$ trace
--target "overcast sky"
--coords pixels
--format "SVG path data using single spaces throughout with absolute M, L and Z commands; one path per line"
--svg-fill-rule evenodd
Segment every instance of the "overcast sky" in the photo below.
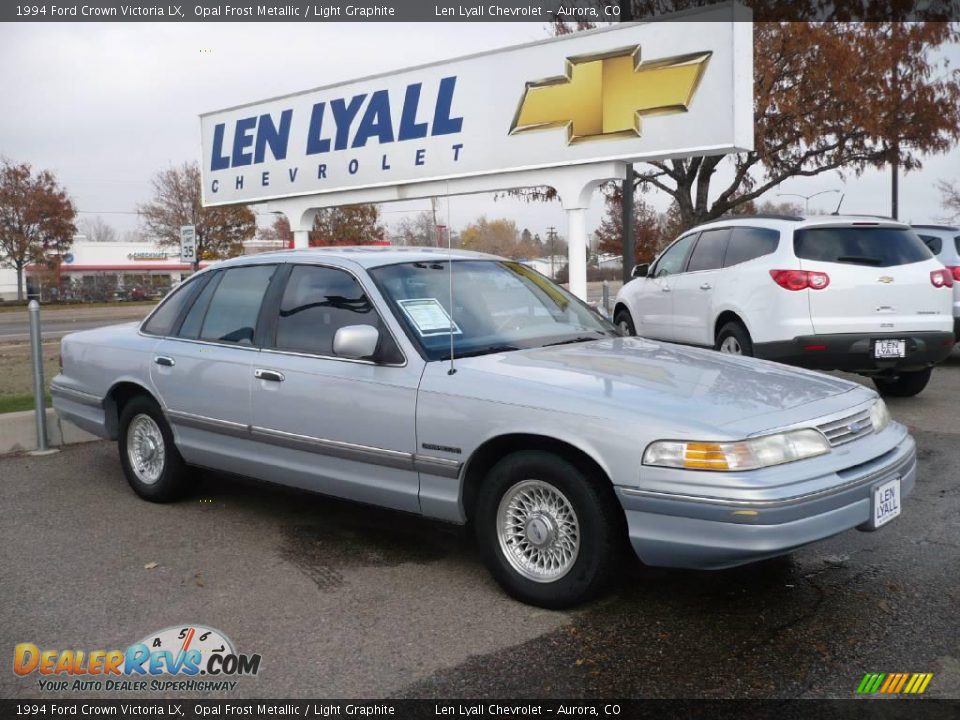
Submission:
M 199 158 L 199 113 L 381 72 L 543 38 L 549 31 L 539 23 L 465 24 L 335 23 L 117 24 L 0 24 L 0 97 L 6 98 L 0 118 L 0 155 L 55 171 L 85 218 L 99 214 L 120 231 L 138 229 L 135 206 L 150 199 L 150 176 L 165 165 Z M 457 229 L 482 214 L 508 218 L 540 235 L 551 224 L 565 235 L 565 220 L 558 204 L 527 203 L 476 195 L 450 200 L 450 224 Z M 861 177 L 829 175 L 786 181 L 778 192 L 810 194 L 827 188 L 845 191 L 844 211 L 880 214 L 889 213 L 889 174 L 872 170 Z M 950 154 L 927 159 L 924 170 L 901 178 L 901 218 L 915 222 L 930 221 L 944 214 L 934 184 L 939 179 L 960 180 L 960 154 L 955 148 Z M 426 200 L 384 206 L 384 220 L 389 224 L 430 205 Z M 833 211 L 839 194 L 815 199 L 810 207 Z M 599 222 L 604 205 L 597 193 L 590 214 L 590 230 Z M 949 51 L 954 67 L 960 64 L 960 48 Z M 669 201 L 663 196 L 651 199 L 663 210 Z M 769 194 L 770 201 L 798 201 Z

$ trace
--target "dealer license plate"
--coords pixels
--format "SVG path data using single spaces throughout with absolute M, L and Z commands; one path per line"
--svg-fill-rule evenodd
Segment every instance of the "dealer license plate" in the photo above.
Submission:
M 879 528 L 898 516 L 901 511 L 901 477 L 898 476 L 891 480 L 873 488 L 872 509 L 872 527 Z
M 901 358 L 905 357 L 905 340 L 876 340 L 874 347 L 874 352 L 875 358 Z

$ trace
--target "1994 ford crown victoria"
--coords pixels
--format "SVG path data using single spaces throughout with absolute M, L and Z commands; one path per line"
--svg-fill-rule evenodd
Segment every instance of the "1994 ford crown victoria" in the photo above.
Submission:
M 487 255 L 412 248 L 345 248 L 271 253 L 224 262 L 195 275 L 174 291 L 144 322 L 70 334 L 62 342 L 63 369 L 51 386 L 59 415 L 91 432 L 118 440 L 120 460 L 131 487 L 148 501 L 170 501 L 190 489 L 190 465 L 212 468 L 458 523 L 472 523 L 487 565 L 506 591 L 524 601 L 548 607 L 569 606 L 596 594 L 616 570 L 617 551 L 627 536 L 640 560 L 651 565 L 693 568 L 724 568 L 784 553 L 851 528 L 876 529 L 897 516 L 916 475 L 915 443 L 873 391 L 841 379 L 762 361 L 617 335 L 613 326 L 567 292 L 523 265 Z

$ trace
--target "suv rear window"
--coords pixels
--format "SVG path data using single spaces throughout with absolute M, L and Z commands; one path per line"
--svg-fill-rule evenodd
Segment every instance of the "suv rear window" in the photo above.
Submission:
M 901 228 L 879 227 L 848 227 L 821 227 L 800 229 L 794 233 L 794 248 L 797 258 L 822 262 L 837 263 L 877 267 L 886 267 L 923 261 L 932 258 L 930 250 L 912 230 Z
M 747 227 L 734 227 L 724 260 L 724 267 L 729 267 L 767 255 L 776 251 L 779 243 L 780 233 L 776 230 L 767 228 Z

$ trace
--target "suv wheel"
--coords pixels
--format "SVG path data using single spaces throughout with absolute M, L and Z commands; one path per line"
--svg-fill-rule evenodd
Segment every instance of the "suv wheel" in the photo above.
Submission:
M 873 377 L 873 382 L 881 395 L 893 397 L 911 397 L 917 395 L 927 386 L 932 374 L 932 367 L 924 370 L 909 372 L 902 372 L 894 379 L 878 377 Z
M 619 556 L 618 550 L 623 530 L 622 514 L 612 494 L 595 485 L 572 464 L 553 454 L 540 451 L 522 451 L 507 456 L 492 468 L 479 490 L 475 518 L 475 531 L 484 560 L 493 576 L 508 594 L 526 603 L 556 609 L 578 604 L 597 595 L 609 582 Z
M 635 327 L 630 313 L 626 308 L 622 308 L 615 313 L 614 322 L 620 332 L 621 336 L 632 336 L 636 335 Z
M 155 502 L 169 502 L 183 496 L 187 489 L 187 467 L 174 444 L 172 433 L 159 406 L 153 399 L 139 395 L 126 403 L 121 412 L 118 445 L 121 463 L 126 478 L 131 487 L 141 498 Z
M 735 321 L 731 321 L 722 326 L 716 337 L 715 349 L 720 352 L 737 355 L 752 356 L 753 352 L 752 342 L 749 334 L 745 327 L 740 323 Z

